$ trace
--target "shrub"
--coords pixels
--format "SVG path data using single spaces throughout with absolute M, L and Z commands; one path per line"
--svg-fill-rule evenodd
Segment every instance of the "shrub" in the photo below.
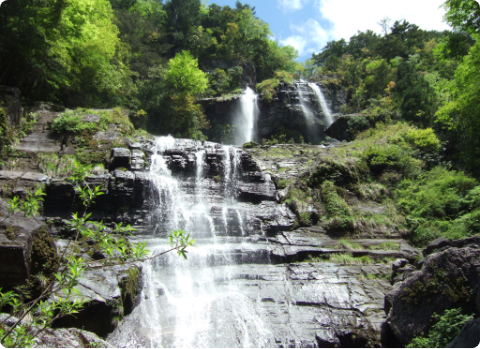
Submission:
M 371 170 L 374 174 L 379 174 L 386 170 L 397 170 L 401 169 L 401 161 L 405 156 L 404 151 L 400 146 L 394 145 L 384 144 L 386 145 L 373 145 L 367 148 L 363 154 L 363 157 Z
M 358 161 L 352 158 L 343 160 L 339 160 L 331 158 L 323 158 L 321 162 L 312 174 L 309 180 L 310 186 L 315 186 L 321 184 L 327 180 L 332 182 L 336 185 L 341 185 L 354 184 L 358 182 L 360 178 L 359 172 L 361 172 Z
M 413 339 L 411 343 L 406 347 L 411 348 L 444 348 L 456 337 L 466 323 L 472 319 L 472 317 L 467 315 L 462 314 L 462 308 L 454 309 L 446 310 L 442 316 L 438 316 L 435 312 L 431 318 L 436 322 L 431 328 L 426 336 L 420 336 Z
M 424 152 L 433 153 L 437 152 L 440 148 L 440 142 L 431 128 L 425 129 L 412 129 L 408 131 L 404 134 L 404 138 L 411 146 L 420 150 Z

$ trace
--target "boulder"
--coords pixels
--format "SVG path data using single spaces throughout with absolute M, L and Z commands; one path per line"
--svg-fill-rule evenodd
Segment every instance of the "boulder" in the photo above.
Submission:
M 448 239 L 441 237 L 430 243 L 422 252 L 424 256 L 428 255 L 437 250 L 446 246 L 448 246 L 452 243 Z
M 74 328 L 64 329 L 54 329 L 48 328 L 39 332 L 33 340 L 35 342 L 31 347 L 38 348 L 91 348 L 95 347 L 114 348 L 109 343 L 99 337 L 94 333 Z M 19 319 L 8 314 L 0 314 L 0 323 L 7 327 L 13 326 Z M 34 335 L 41 329 L 34 325 L 33 324 L 29 331 L 29 332 Z
M 58 257 L 45 224 L 32 218 L 28 218 L 16 215 L 7 218 L 0 223 L 0 287 L 4 289 L 12 289 L 16 286 L 23 285 L 34 274 L 41 271 L 46 275 L 54 271 Z
M 442 314 L 445 310 L 460 307 L 467 309 L 478 309 L 480 305 L 480 280 L 478 276 L 480 272 L 480 249 L 478 245 L 478 237 L 451 242 L 464 247 L 450 247 L 445 250 L 431 254 L 424 261 L 421 270 L 410 271 L 410 275 L 406 280 L 396 283 L 392 292 L 385 296 L 385 309 L 388 315 L 387 323 L 398 340 L 405 345 L 409 343 L 413 337 L 420 335 L 423 331 L 428 331 L 433 313 Z
M 340 141 L 347 140 L 345 141 L 350 141 L 354 139 L 354 135 L 352 133 L 349 129 L 348 120 L 348 116 L 342 115 L 337 118 L 325 131 L 327 135 Z
M 66 316 L 58 319 L 53 323 L 53 327 L 58 328 L 69 328 L 73 327 L 92 332 L 102 337 L 106 337 L 109 333 L 113 331 L 122 317 L 131 313 L 134 308 L 139 304 L 140 300 L 139 296 L 143 287 L 143 283 L 141 274 L 141 270 L 139 266 L 132 266 L 124 265 L 122 266 L 104 267 L 97 262 L 96 265 L 91 264 L 89 268 L 84 272 L 79 280 L 77 288 L 82 296 L 75 295 L 71 297 L 72 301 L 77 299 L 81 299 L 85 302 L 83 307 L 78 314 Z

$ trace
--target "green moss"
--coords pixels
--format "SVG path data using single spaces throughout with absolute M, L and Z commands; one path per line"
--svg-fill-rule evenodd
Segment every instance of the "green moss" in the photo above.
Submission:
M 359 250 L 363 249 L 362 245 L 359 244 L 351 241 L 350 239 L 346 238 L 341 238 L 338 242 L 334 247 L 337 248 L 341 249 L 354 250 Z
M 253 141 L 249 142 L 248 142 L 244 144 L 243 143 L 243 148 L 248 149 L 255 148 L 259 146 L 259 144 Z
M 386 242 L 369 246 L 368 249 L 373 250 L 399 250 L 400 246 L 400 243 L 392 242 L 388 241 L 390 242 Z
M 427 266 L 433 274 L 429 279 L 423 281 L 417 280 L 412 286 L 404 288 L 404 293 L 401 297 L 408 305 L 413 306 L 419 305 L 421 303 L 426 299 L 428 300 L 439 295 L 443 295 L 448 301 L 454 304 L 466 304 L 470 299 L 472 291 L 468 286 L 467 280 L 460 270 L 455 272 L 447 273 L 441 268 L 438 269 L 434 261 L 431 265 Z
M 13 226 L 7 226 L 5 233 L 6 237 L 10 240 L 14 241 L 18 237 L 20 229 L 19 227 Z

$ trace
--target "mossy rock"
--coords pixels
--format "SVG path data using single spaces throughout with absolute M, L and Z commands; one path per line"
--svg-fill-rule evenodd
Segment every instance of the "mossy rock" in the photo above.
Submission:
M 312 173 L 309 179 L 309 184 L 312 186 L 322 185 L 325 181 L 330 181 L 339 186 L 349 186 L 357 184 L 360 181 L 361 175 L 366 170 L 362 167 L 361 160 L 354 158 L 348 158 L 344 160 L 339 160 L 331 158 L 324 158 L 322 161 Z
M 248 149 L 255 148 L 260 146 L 257 142 L 251 141 L 252 142 L 248 142 L 243 145 L 243 148 Z

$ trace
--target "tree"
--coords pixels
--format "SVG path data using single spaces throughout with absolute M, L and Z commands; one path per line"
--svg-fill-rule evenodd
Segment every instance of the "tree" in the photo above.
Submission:
M 480 128 L 480 112 L 478 108 L 480 101 L 480 87 L 478 83 L 480 80 L 480 42 L 476 34 L 477 41 L 463 61 L 458 67 L 455 73 L 455 77 L 451 89 L 453 98 L 445 103 L 436 113 L 437 123 L 450 132 L 454 132 L 456 144 L 459 148 L 462 162 L 465 167 L 478 173 L 480 169 L 480 162 L 478 156 L 480 149 L 480 141 L 478 137 L 478 131 Z
M 173 43 L 178 44 L 189 35 L 190 31 L 196 26 L 199 17 L 201 5 L 201 0 L 169 0 L 164 6 L 167 16 L 167 25 L 169 30 L 172 34 Z
M 480 6 L 477 0 L 447 0 L 443 6 L 447 11 L 445 15 L 445 19 L 451 26 L 455 28 L 459 28 L 463 31 L 472 34 L 480 34 Z
M 434 101 L 434 91 L 423 77 L 416 72 L 412 64 L 403 60 L 399 66 L 397 72 L 396 92 L 400 100 L 400 108 L 403 118 L 419 123 L 424 126 L 428 126 L 435 110 Z
M 166 83 L 168 87 L 173 88 L 176 94 L 189 94 L 193 96 L 196 96 L 205 91 L 208 86 L 208 80 L 205 73 L 198 68 L 198 60 L 193 58 L 189 51 L 183 51 L 168 61 L 168 66 L 169 68 L 166 75 Z

